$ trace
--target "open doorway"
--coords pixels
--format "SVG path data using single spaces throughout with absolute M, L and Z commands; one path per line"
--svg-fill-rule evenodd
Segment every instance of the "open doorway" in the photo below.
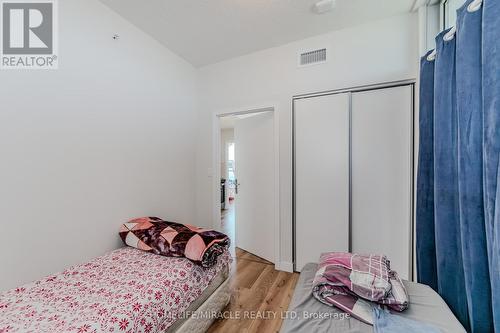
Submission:
M 220 176 L 217 197 L 221 199 L 217 204 L 220 221 L 219 229 L 227 234 L 231 238 L 233 245 L 231 250 L 233 254 L 239 249 L 276 264 L 276 226 L 278 222 L 276 192 L 277 186 L 276 175 L 276 167 L 277 161 L 274 111 L 270 110 L 259 110 L 234 114 L 219 115 L 217 119 L 219 154 L 216 168 Z
M 220 117 L 220 164 L 221 186 L 220 190 L 221 204 L 221 228 L 234 242 L 235 238 L 235 210 L 236 188 L 235 152 L 234 131 L 235 116 Z

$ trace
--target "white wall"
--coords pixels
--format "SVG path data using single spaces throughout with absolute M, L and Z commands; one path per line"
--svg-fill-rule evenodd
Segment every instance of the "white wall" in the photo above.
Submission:
M 435 48 L 435 38 L 441 30 L 440 19 L 440 4 L 433 5 L 424 5 L 418 8 L 419 32 L 419 55 L 422 56 L 427 52 Z
M 243 110 L 257 105 L 274 104 L 279 117 L 280 131 L 280 208 L 281 234 L 281 267 L 289 267 L 292 260 L 292 162 L 291 106 L 292 96 L 299 94 L 396 80 L 416 78 L 418 70 L 418 23 L 416 14 L 409 14 L 326 34 L 200 68 L 200 105 L 204 106 L 199 111 L 197 161 L 197 199 L 197 221 L 202 224 L 212 220 L 212 181 L 213 171 L 212 158 L 213 137 L 212 129 L 214 112 Z M 332 60 L 326 64 L 297 69 L 297 51 L 306 49 L 328 46 Z
M 0 71 L 0 236 L 0 290 L 4 290 L 58 271 L 101 254 L 120 245 L 117 232 L 121 223 L 133 217 L 155 215 L 182 222 L 192 222 L 194 217 L 195 129 L 196 116 L 195 105 L 197 72 L 194 68 L 95 0 L 59 0 L 60 20 L 60 69 L 55 71 Z M 122 37 L 118 42 L 111 38 L 116 32 Z
M 466 1 L 464 0 L 448 0 L 445 4 L 443 9 L 445 12 L 446 18 L 446 22 L 442 22 L 446 28 L 451 28 L 451 27 L 456 25 L 457 15 L 457 10 L 461 7 L 463 6 Z

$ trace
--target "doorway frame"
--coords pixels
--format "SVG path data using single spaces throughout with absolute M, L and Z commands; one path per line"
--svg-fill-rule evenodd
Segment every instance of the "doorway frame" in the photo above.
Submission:
M 213 154 L 212 159 L 212 184 L 212 225 L 215 230 L 221 231 L 221 216 L 220 187 L 221 169 L 220 165 L 221 147 L 220 141 L 221 135 L 220 118 L 231 116 L 245 115 L 266 112 L 273 112 L 273 127 L 274 131 L 273 135 L 274 157 L 274 224 L 273 228 L 274 236 L 274 264 L 276 270 L 282 270 L 280 248 L 281 250 L 280 205 L 280 163 L 279 158 L 280 154 L 279 145 L 279 120 L 278 103 L 265 103 L 265 104 L 234 108 L 214 112 L 212 116 L 212 150 Z

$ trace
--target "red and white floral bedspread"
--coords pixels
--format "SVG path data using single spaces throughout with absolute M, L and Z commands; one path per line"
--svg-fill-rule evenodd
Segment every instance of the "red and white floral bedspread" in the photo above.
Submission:
M 162 332 L 172 325 L 179 314 L 186 310 L 193 301 L 201 295 L 210 282 L 231 260 L 227 252 L 220 256 L 216 265 L 210 268 L 203 268 L 184 258 L 165 257 L 130 248 L 122 248 L 95 259 L 87 263 L 73 267 L 63 272 L 13 290 L 0 294 L 0 333 L 25 332 L 75 333 L 98 332 Z

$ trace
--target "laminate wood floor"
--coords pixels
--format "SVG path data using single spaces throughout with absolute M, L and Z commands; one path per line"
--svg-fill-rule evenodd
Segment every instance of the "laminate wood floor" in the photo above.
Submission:
M 255 332 L 264 333 L 279 332 L 282 322 L 282 313 L 287 310 L 297 282 L 299 274 L 276 271 L 273 264 L 239 248 L 235 248 L 236 255 L 231 270 L 231 282 L 232 294 L 231 301 L 224 311 L 230 318 L 218 320 L 211 326 L 208 332 L 227 333 L 246 333 Z

